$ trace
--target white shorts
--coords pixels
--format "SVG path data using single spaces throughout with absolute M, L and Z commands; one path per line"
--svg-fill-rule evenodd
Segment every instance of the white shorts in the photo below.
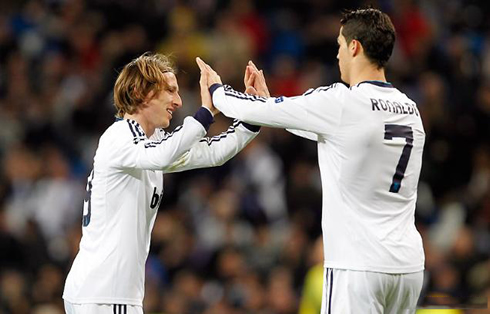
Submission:
M 422 288 L 423 280 L 423 271 L 405 274 L 392 274 L 372 272 L 325 268 L 324 273 L 324 280 L 322 298 L 322 305 L 321 314 L 356 314 L 360 313 L 371 314 L 396 314 L 415 313 L 418 299 Z
M 64 300 L 65 310 L 66 314 L 143 314 L 143 310 L 141 306 L 130 305 L 114 304 L 74 304 Z

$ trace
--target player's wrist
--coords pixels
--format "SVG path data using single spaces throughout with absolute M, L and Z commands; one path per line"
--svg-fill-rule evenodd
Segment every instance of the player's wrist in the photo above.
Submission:
M 219 88 L 223 86 L 223 85 L 219 83 L 215 83 L 213 84 L 209 87 L 209 91 L 211 95 L 212 98 L 214 92 Z
M 209 111 L 210 115 L 211 114 L 214 118 L 215 114 L 212 109 L 204 105 L 201 107 L 204 108 L 208 111 Z
M 195 119 L 202 124 L 206 131 L 208 131 L 210 126 L 214 121 L 213 115 L 209 108 L 202 106 L 194 115 Z

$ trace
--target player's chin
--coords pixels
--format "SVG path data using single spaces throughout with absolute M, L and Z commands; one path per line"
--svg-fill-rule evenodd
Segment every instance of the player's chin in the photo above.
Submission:
M 160 127 L 162 128 L 166 128 L 169 127 L 170 123 L 170 119 L 167 119 L 163 120 Z

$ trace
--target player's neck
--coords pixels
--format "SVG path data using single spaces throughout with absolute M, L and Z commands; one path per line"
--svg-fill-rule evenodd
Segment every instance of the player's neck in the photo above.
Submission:
M 349 84 L 351 86 L 357 85 L 361 82 L 366 81 L 377 81 L 386 82 L 386 78 L 384 68 L 378 68 L 371 64 L 364 64 L 357 67 L 353 67 L 351 74 L 351 78 Z
M 139 112 L 137 113 L 131 114 L 127 114 L 127 112 L 124 116 L 124 119 L 128 119 L 136 121 L 141 127 L 145 133 L 145 134 L 148 138 L 153 135 L 154 131 L 155 131 L 156 127 L 152 126 L 150 122 L 145 118 L 146 117 Z

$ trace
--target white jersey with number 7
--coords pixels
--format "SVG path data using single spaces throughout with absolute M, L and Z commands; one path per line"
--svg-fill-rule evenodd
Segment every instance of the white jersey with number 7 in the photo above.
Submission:
M 294 134 L 316 141 L 318 145 L 318 156 L 323 192 L 322 226 L 324 241 L 325 267 L 331 268 L 390 273 L 395 274 L 417 272 L 424 269 L 424 254 L 421 237 L 415 226 L 414 216 L 425 135 L 419 111 L 412 100 L 388 83 L 373 81 L 365 81 L 349 88 L 341 83 L 309 90 L 301 96 L 291 97 L 263 98 L 244 94 L 233 90 L 229 86 L 213 85 L 210 89 L 213 94 L 214 105 L 225 115 L 253 124 L 287 129 Z

